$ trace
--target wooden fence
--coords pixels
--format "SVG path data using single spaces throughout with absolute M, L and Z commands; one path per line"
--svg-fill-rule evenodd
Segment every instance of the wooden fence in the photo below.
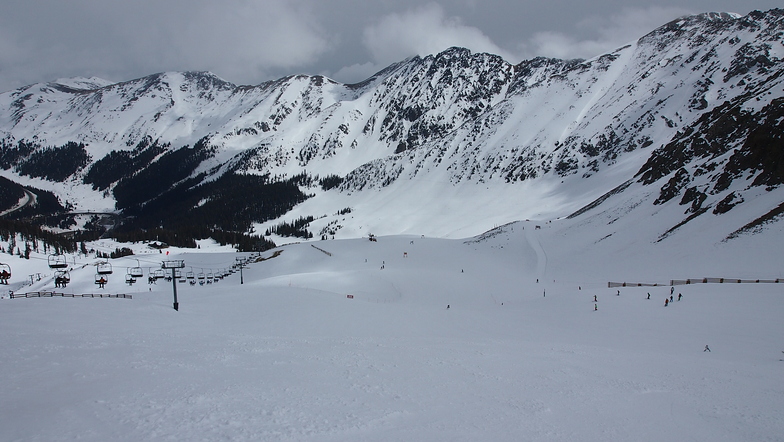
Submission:
M 312 244 L 311 243 L 311 247 L 312 247 L 331 257 L 332 255 L 333 254 L 316 246 Z
M 100 293 L 96 294 L 75 294 L 51 292 L 29 292 L 25 293 L 10 293 L 10 299 L 19 298 L 34 298 L 55 297 L 88 298 L 113 298 L 132 299 L 132 295 L 126 294 L 104 294 Z
M 726 283 L 730 284 L 749 283 L 784 283 L 784 279 L 746 279 L 724 278 L 693 278 L 695 279 L 674 280 L 670 280 L 669 283 L 642 283 L 620 282 L 608 282 L 608 288 L 623 287 L 647 287 L 668 286 L 685 285 L 707 283 Z

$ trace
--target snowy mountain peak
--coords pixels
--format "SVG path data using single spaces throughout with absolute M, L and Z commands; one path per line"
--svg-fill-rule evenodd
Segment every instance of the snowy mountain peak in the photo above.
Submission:
M 648 195 L 636 203 L 677 208 L 669 227 L 741 209 L 763 186 L 775 196 L 784 179 L 777 172 L 775 142 L 781 131 L 776 124 L 782 92 L 784 10 L 748 14 L 710 13 L 679 18 L 616 50 L 587 60 L 532 59 L 513 65 L 498 56 L 455 47 L 427 57 L 413 57 L 390 66 L 360 84 L 343 85 L 321 76 L 294 75 L 254 86 L 237 86 L 209 72 L 167 72 L 115 84 L 91 78 L 30 86 L 0 95 L 0 132 L 6 177 L 55 191 L 63 201 L 78 206 L 85 201 L 118 202 L 117 209 L 151 207 L 174 187 L 187 184 L 187 192 L 206 192 L 181 210 L 198 212 L 220 196 L 204 189 L 226 177 L 257 176 L 282 180 L 311 176 L 310 187 L 298 178 L 305 200 L 284 217 L 317 217 L 310 227 L 317 232 L 350 236 L 370 227 L 378 233 L 426 230 L 433 234 L 476 233 L 518 218 L 560 218 L 585 207 L 610 208 L 629 203 L 601 196 L 630 182 L 619 195 Z M 52 182 L 29 155 L 66 146 L 80 149 L 62 181 Z M 151 170 L 171 171 L 173 167 L 182 169 L 129 199 L 125 190 Z M 764 216 L 783 200 L 773 196 L 768 205 L 733 223 L 737 229 Z M 253 219 L 263 230 L 285 214 L 278 212 Z M 449 195 L 462 201 L 446 213 L 437 208 Z M 400 227 L 377 221 L 380 215 L 410 220 Z M 442 228 L 444 215 L 465 220 L 461 227 Z M 315 191 L 314 177 L 328 177 L 330 185 Z M 341 224 L 347 208 L 352 208 L 353 226 Z M 487 205 L 493 198 L 515 201 L 511 204 Z
M 63 86 L 74 89 L 78 89 L 88 91 L 102 88 L 114 84 L 113 82 L 96 77 L 73 77 L 69 78 L 64 78 L 58 79 L 49 84 Z

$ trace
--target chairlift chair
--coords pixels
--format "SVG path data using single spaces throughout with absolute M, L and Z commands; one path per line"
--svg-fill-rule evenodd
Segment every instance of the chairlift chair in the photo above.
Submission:
M 129 270 L 128 274 L 135 278 L 143 277 L 144 273 L 143 269 L 139 266 L 139 262 L 137 258 L 137 266 L 135 267 L 131 267 Z
M 107 261 L 102 261 L 97 264 L 97 274 L 102 275 L 106 275 L 111 274 L 113 273 L 111 264 Z
M 157 279 L 161 279 L 165 277 L 165 271 L 162 269 L 156 269 L 153 273 L 154 278 Z
M 70 274 L 68 271 L 64 270 L 57 270 L 55 273 L 55 279 L 59 279 L 64 282 L 67 283 L 71 282 L 70 281 Z
M 108 277 L 104 274 L 96 273 L 95 278 L 95 284 L 102 285 L 108 283 Z
M 195 279 L 195 275 L 191 267 L 191 270 L 186 273 L 186 277 L 188 280 L 192 280 Z
M 49 255 L 48 260 L 48 264 L 50 268 L 54 269 L 58 269 L 67 268 L 68 264 L 65 255 L 53 254 L 55 255 Z
M 131 273 L 127 273 L 125 277 L 125 282 L 130 285 L 132 285 L 136 282 L 136 278 Z
M 4 284 L 8 284 L 8 279 L 10 279 L 11 275 L 11 268 L 8 264 L 2 263 L 0 263 L 0 283 Z

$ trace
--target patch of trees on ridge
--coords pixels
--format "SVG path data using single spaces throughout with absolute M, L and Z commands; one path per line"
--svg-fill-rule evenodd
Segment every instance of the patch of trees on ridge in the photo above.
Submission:
M 61 183 L 80 170 L 87 166 L 90 160 L 84 144 L 70 141 L 61 146 L 43 147 L 35 143 L 21 140 L 15 144 L 4 140 L 0 144 L 0 167 L 7 170 L 13 167 L 19 174 Z
M 122 257 L 134 255 L 134 253 L 132 249 L 126 247 L 118 248 L 113 251 L 109 253 L 103 252 L 99 252 L 101 251 L 96 252 L 96 258 L 111 259 L 121 258 Z
M 116 208 L 121 210 L 142 204 L 160 195 L 175 186 L 179 182 L 189 177 L 202 162 L 214 155 L 215 148 L 209 146 L 207 137 L 200 139 L 192 148 L 186 146 L 179 149 L 167 152 L 151 163 L 133 175 L 124 177 L 118 182 L 113 191 L 116 202 Z M 200 176 L 196 182 L 200 181 L 204 176 Z
M 85 184 L 92 184 L 94 190 L 105 190 L 114 183 L 129 178 L 147 166 L 157 157 L 165 152 L 171 143 L 159 144 L 158 140 L 153 141 L 151 137 L 147 136 L 140 141 L 132 151 L 113 151 L 94 163 L 86 173 L 83 180 Z
M 343 182 L 343 178 L 339 176 L 335 175 L 327 175 L 319 180 L 319 183 L 322 189 L 326 191 L 331 189 L 336 188 Z
M 124 213 L 129 219 L 114 233 L 119 241 L 161 240 L 171 245 L 186 247 L 196 247 L 195 240 L 211 238 L 223 244 L 232 244 L 242 251 L 261 251 L 276 247 L 273 242 L 251 233 L 252 224 L 263 222 L 281 216 L 309 197 L 300 190 L 299 185 L 312 181 L 304 173 L 287 179 L 272 180 L 268 175 L 251 175 L 229 172 L 216 179 L 206 181 L 204 174 L 184 180 L 150 200 L 125 208 Z
M 66 253 L 75 253 L 78 249 L 76 240 L 44 230 L 40 227 L 27 222 L 0 218 L 0 241 L 9 242 L 9 253 L 13 253 L 13 249 L 16 245 L 15 239 L 16 235 L 20 235 L 23 241 L 31 243 L 33 248 L 38 248 L 38 242 L 41 242 L 43 246 L 43 253 L 51 253 L 55 254 Z M 26 250 L 30 247 L 25 246 Z
M 130 151 L 113 151 L 94 163 L 85 173 L 83 182 L 98 190 L 112 190 L 117 208 L 123 212 L 124 222 L 111 233 L 120 241 L 138 241 L 159 240 L 175 246 L 197 247 L 197 240 L 211 238 L 223 244 L 231 244 L 242 250 L 264 250 L 275 247 L 274 242 L 253 233 L 252 226 L 281 216 L 311 196 L 300 189 L 319 186 L 326 191 L 340 186 L 344 179 L 334 174 L 321 178 L 303 173 L 291 177 L 263 175 L 241 174 L 234 168 L 216 178 L 217 168 L 208 172 L 194 173 L 204 162 L 215 155 L 217 148 L 209 144 L 209 137 L 204 137 L 192 146 L 169 151 L 170 145 L 146 136 Z M 64 179 L 83 168 L 89 159 L 83 144 L 70 142 L 61 147 L 43 149 L 34 143 L 0 141 L 0 166 L 22 168 L 28 173 L 48 179 Z M 53 194 L 40 191 L 37 207 L 27 207 L 13 216 L 32 216 L 44 213 L 47 217 L 38 217 L 39 222 L 51 222 L 56 219 L 58 227 L 67 228 L 74 222 Z M 9 181 L 0 181 L 0 206 L 12 207 L 23 195 L 23 188 Z M 305 228 L 306 224 L 279 225 L 280 234 L 308 238 L 313 236 Z M 42 153 L 50 155 L 56 152 L 65 169 L 46 172 L 51 165 L 42 160 Z M 60 218 L 50 216 L 60 213 Z
M 59 200 L 52 192 L 30 187 L 29 190 L 37 196 L 35 205 L 25 207 L 8 215 L 7 218 L 18 219 L 36 217 L 44 217 L 60 213 L 66 210 L 62 205 Z M 0 211 L 8 210 L 16 205 L 25 194 L 23 186 L 4 177 L 0 177 Z M 40 220 L 37 220 L 36 225 L 41 225 Z
M 8 210 L 16 205 L 25 194 L 22 186 L 4 177 L 0 177 L 0 211 Z
M 266 236 L 273 234 L 286 237 L 298 237 L 306 239 L 313 238 L 313 234 L 305 228 L 315 219 L 311 216 L 307 217 L 301 217 L 291 222 L 283 222 L 267 229 L 265 233 Z

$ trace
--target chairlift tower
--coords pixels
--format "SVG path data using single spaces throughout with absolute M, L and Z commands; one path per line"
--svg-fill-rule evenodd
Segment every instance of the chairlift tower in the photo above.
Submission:
M 175 273 L 177 269 L 181 269 L 185 267 L 184 260 L 170 260 L 166 261 L 163 261 L 161 268 L 164 269 L 171 269 L 172 275 L 173 293 L 174 299 L 173 308 L 178 312 L 177 286 L 177 278 L 175 277 Z
M 245 259 L 243 258 L 235 258 L 236 263 L 235 266 L 239 267 L 241 280 L 240 281 L 240 285 L 244 284 L 243 274 L 243 270 L 245 263 Z

